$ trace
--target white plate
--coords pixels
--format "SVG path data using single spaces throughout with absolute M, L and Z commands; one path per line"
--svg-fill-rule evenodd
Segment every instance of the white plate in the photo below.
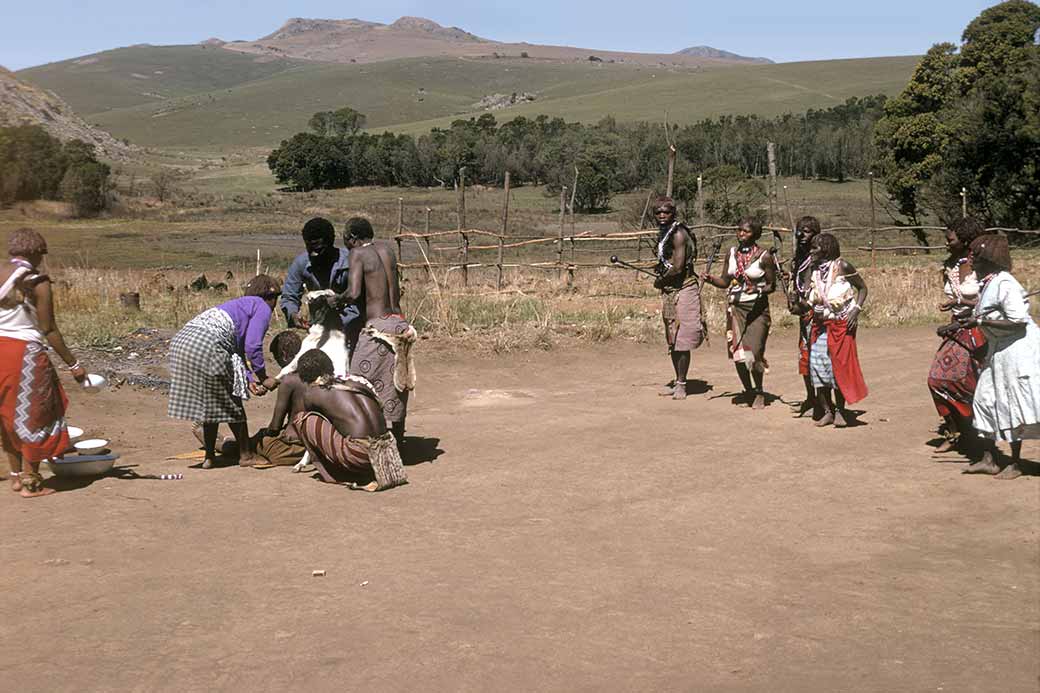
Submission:
M 109 441 L 104 439 L 88 439 L 75 443 L 74 446 L 77 451 L 84 453 L 101 450 L 108 446 Z
M 81 428 L 73 426 L 67 426 L 67 432 L 70 440 L 74 440 L 83 436 L 84 431 Z

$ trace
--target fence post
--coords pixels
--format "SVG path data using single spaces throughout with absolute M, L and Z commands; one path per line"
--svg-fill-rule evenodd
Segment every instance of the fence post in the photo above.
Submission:
M 466 212 L 465 203 L 465 173 L 466 167 L 462 166 L 459 170 L 457 198 L 457 216 L 458 230 L 460 231 L 467 227 L 465 217 Z
M 463 286 L 468 288 L 468 275 L 469 253 L 469 241 L 468 234 L 464 233 L 461 234 L 463 243 L 462 252 L 462 268 Z
M 430 260 L 432 251 L 429 234 L 432 208 L 426 206 L 425 210 L 424 229 L 424 236 L 422 240 L 426 247 L 426 255 L 427 261 L 426 270 L 428 278 L 432 279 L 433 275 Z
M 503 260 L 504 250 L 503 248 L 504 240 L 501 236 L 498 240 L 497 259 L 497 291 L 501 292 L 503 283 Z
M 697 204 L 698 224 L 702 226 L 704 223 L 704 212 L 703 189 L 703 179 L 702 175 L 698 175 L 697 180 Z
M 653 190 L 651 189 L 648 193 L 643 212 L 640 219 L 639 229 L 642 230 L 646 228 L 646 224 L 647 216 L 650 206 L 653 195 Z
M 497 291 L 501 292 L 503 283 L 504 238 L 508 233 L 509 210 L 510 196 L 510 172 L 506 171 L 504 181 L 504 196 L 502 226 L 502 237 L 498 238 L 497 259 Z
M 566 200 L 567 187 L 562 185 L 560 195 L 560 205 L 559 232 L 557 253 L 558 279 L 562 279 L 563 273 L 563 246 L 565 230 Z
M 967 218 L 967 207 L 966 200 L 967 192 L 966 187 L 962 187 L 962 190 L 960 191 L 960 195 L 962 199 L 962 218 Z
M 403 230 L 403 197 L 398 197 L 398 206 L 397 229 L 397 234 L 401 234 Z
M 636 236 L 636 262 L 640 262 L 641 260 L 642 240 L 642 236 Z
M 575 208 L 576 189 L 578 182 L 579 169 L 576 165 L 574 168 L 574 176 L 569 205 L 570 213 L 571 234 L 574 235 L 575 231 Z
M 873 172 L 868 172 L 871 215 L 871 238 L 870 242 L 871 254 L 871 265 L 872 269 L 876 269 L 876 217 L 874 193 L 874 176 Z

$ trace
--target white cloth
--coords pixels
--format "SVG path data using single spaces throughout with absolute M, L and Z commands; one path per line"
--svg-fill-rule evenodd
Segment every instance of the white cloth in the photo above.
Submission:
M 975 272 L 969 272 L 962 280 L 959 273 L 963 261 L 955 264 L 951 267 L 944 267 L 944 294 L 947 299 L 955 302 L 953 313 L 955 317 L 963 317 L 971 313 L 971 306 L 965 305 L 965 301 L 974 300 L 978 295 L 980 287 Z
M 832 261 L 822 263 L 813 270 L 811 286 L 808 299 L 814 310 L 824 320 L 840 319 L 846 317 L 855 301 L 857 293 L 844 275 L 838 272 L 842 264 L 840 257 Z
M 982 328 L 987 340 L 987 352 L 973 400 L 974 425 L 981 435 L 1010 442 L 1030 438 L 1040 438 L 1040 330 L 1030 316 L 1024 289 L 1012 275 L 1006 272 L 999 272 L 983 284 L 974 315 L 987 319 L 1012 321 L 1027 326 L 1024 333 L 1008 335 L 986 327 Z
M 12 260 L 16 268 L 0 288 L 0 337 L 12 338 L 23 341 L 43 344 L 47 341 L 39 327 L 35 306 L 24 296 L 19 284 L 30 281 L 38 276 L 28 263 Z
M 754 303 L 759 299 L 765 288 L 765 268 L 762 262 L 765 254 L 764 252 L 745 268 L 744 275 L 746 281 L 738 280 L 738 284 L 729 288 L 729 302 L 734 303 Z M 727 263 L 727 273 L 733 278 L 738 271 L 737 254 L 738 248 L 735 246 L 730 248 Z

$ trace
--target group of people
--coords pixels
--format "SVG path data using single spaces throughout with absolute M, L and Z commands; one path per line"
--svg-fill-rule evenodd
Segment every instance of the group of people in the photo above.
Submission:
M 202 312 L 186 324 L 170 342 L 169 417 L 191 421 L 204 449 L 203 468 L 212 468 L 219 455 L 237 457 L 239 466 L 299 465 L 306 457 L 325 481 L 347 483 L 366 490 L 381 490 L 406 482 L 399 451 L 403 439 L 409 384 L 398 374 L 407 361 L 397 353 L 414 334 L 401 309 L 397 259 L 389 242 L 375 240 L 371 222 L 358 216 L 347 221 L 342 248 L 336 248 L 334 225 L 323 217 L 309 220 L 301 230 L 306 250 L 290 264 L 284 288 L 270 276 L 259 274 L 244 287 L 244 295 Z M 269 424 L 250 437 L 244 401 L 277 389 L 277 401 Z M 263 345 L 275 308 L 279 303 L 289 328 L 272 338 L 270 350 L 281 371 L 276 377 L 267 371 Z M 303 316 L 302 305 L 318 291 L 317 307 L 324 313 L 335 311 L 333 324 Z M 342 363 L 336 363 L 321 346 L 332 337 L 328 332 L 340 333 L 346 350 L 329 350 Z M 217 442 L 219 424 L 227 423 L 233 436 Z M 314 340 L 302 338 L 293 328 L 318 330 Z
M 719 275 L 711 274 L 718 244 L 709 256 L 704 274 L 695 272 L 696 238 L 677 218 L 674 202 L 665 196 L 655 201 L 654 214 L 658 224 L 656 289 L 662 290 L 664 329 L 674 375 L 661 394 L 679 400 L 685 399 L 691 354 L 707 336 L 699 289 L 704 284 L 726 290 L 726 344 L 743 389 L 738 398 L 757 410 L 765 407 L 764 377 L 768 367 L 765 351 L 771 323 L 769 295 L 782 286 L 790 313 L 799 317 L 798 370 L 804 381 L 805 397 L 794 414 L 799 418 L 811 413 L 816 426 L 848 427 L 852 417 L 847 407 L 864 399 L 868 393 L 859 361 L 856 337 L 858 321 L 868 295 L 867 285 L 853 264 L 842 257 L 838 238 L 822 231 L 818 219 L 805 215 L 795 225 L 795 251 L 789 265 L 782 265 L 777 248 L 761 247 L 762 225 L 750 217 L 739 221 L 735 245 L 727 250 Z M 979 222 L 967 217 L 952 224 L 945 234 L 949 253 L 942 270 L 944 297 L 939 310 L 950 313 L 950 322 L 937 330 L 942 341 L 929 373 L 928 384 L 937 410 L 944 422 L 940 429 L 945 438 L 936 452 L 962 451 L 976 458 L 964 472 L 991 474 L 1006 480 L 1023 474 L 1020 462 L 1022 439 L 1040 437 L 1040 332 L 1029 314 L 1028 294 L 1012 275 L 1007 237 L 987 233 Z M 995 443 L 998 439 L 1010 443 L 1011 460 L 1003 459 Z
M 375 240 L 371 224 L 361 217 L 348 220 L 339 249 L 331 221 L 315 217 L 301 229 L 305 249 L 289 267 L 284 287 L 263 273 L 248 281 L 243 295 L 198 314 L 171 340 L 169 416 L 190 421 L 204 448 L 203 468 L 213 467 L 219 454 L 236 457 L 241 466 L 313 464 L 322 479 L 374 491 L 407 482 L 398 447 L 403 440 L 409 390 L 415 385 L 409 350 L 416 334 L 403 315 L 397 259 L 389 242 Z M 795 224 L 796 249 L 788 265 L 780 261 L 778 249 L 760 246 L 763 227 L 753 219 L 743 219 L 716 275 L 711 272 L 720 245 L 715 245 L 703 274 L 695 271 L 696 238 L 679 220 L 671 198 L 659 198 L 653 207 L 658 226 L 656 287 L 662 292 L 665 335 L 674 376 L 662 394 L 685 400 L 692 353 L 708 335 L 701 304 L 702 285 L 726 290 L 726 345 L 743 389 L 739 397 L 753 409 L 765 408 L 766 343 L 771 323 L 769 296 L 781 285 L 791 314 L 798 316 L 798 369 L 805 386 L 805 400 L 796 405 L 796 418 L 811 414 L 816 426 L 846 427 L 853 418 L 847 408 L 868 394 L 859 362 L 855 333 L 868 293 L 864 279 L 842 254 L 838 240 L 809 215 Z M 1022 440 L 1040 437 L 1040 330 L 1029 315 L 1028 295 L 1013 275 L 1007 237 L 986 233 L 979 222 L 966 217 L 953 223 L 946 232 L 948 255 L 942 266 L 943 299 L 938 309 L 951 317 L 937 332 L 941 341 L 926 380 L 942 423 L 938 453 L 961 452 L 973 459 L 965 471 L 1006 479 L 1020 477 Z M 21 228 L 8 236 L 9 263 L 0 266 L 0 440 L 9 467 L 11 489 L 25 497 L 48 495 L 39 471 L 41 461 L 62 456 L 71 447 L 64 416 L 68 401 L 47 351 L 53 350 L 80 384 L 88 375 L 66 344 L 56 322 L 52 283 L 42 266 L 48 244 L 38 232 Z M 250 437 L 244 401 L 277 390 L 277 399 L 270 422 Z M 269 347 L 280 373 L 267 370 L 263 344 L 276 308 L 280 306 L 288 328 L 274 336 Z M 329 331 L 337 332 L 346 348 L 339 352 L 325 348 L 331 341 Z M 304 302 L 326 314 L 317 320 L 303 316 Z M 218 442 L 219 424 L 227 423 L 232 435 Z M 1010 443 L 1010 460 L 1001 455 L 995 442 Z M 309 329 L 306 340 L 296 330 Z
M 805 216 L 796 225 L 797 248 L 788 270 L 782 266 L 777 249 L 759 245 L 764 227 L 753 217 L 740 220 L 736 234 L 737 244 L 728 249 L 718 276 L 711 273 L 718 247 L 710 254 L 704 274 L 695 272 L 696 241 L 689 228 L 677 219 L 674 202 L 665 196 L 655 201 L 654 213 L 659 229 L 657 244 L 658 276 L 654 286 L 662 291 L 665 334 L 675 377 L 660 394 L 679 400 L 686 399 L 691 351 L 699 347 L 707 332 L 699 294 L 702 283 L 726 290 L 726 345 L 743 389 L 737 399 L 760 411 L 766 406 L 764 380 L 767 371 L 766 346 L 772 321 L 769 296 L 782 284 L 790 312 L 799 316 L 799 370 L 805 381 L 806 397 L 799 407 L 798 417 L 812 411 L 817 426 L 846 427 L 850 417 L 846 406 L 862 400 L 868 393 L 859 363 L 856 340 L 858 318 L 867 296 L 867 287 L 853 265 L 842 257 L 837 237 L 822 232 L 815 217 Z

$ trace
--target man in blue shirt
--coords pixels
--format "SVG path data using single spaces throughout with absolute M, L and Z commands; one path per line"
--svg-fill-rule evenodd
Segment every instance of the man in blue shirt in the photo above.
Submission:
M 301 230 L 306 250 L 295 258 L 291 264 L 282 291 L 280 305 L 289 326 L 308 329 L 310 324 L 300 312 L 303 294 L 309 291 L 330 289 L 338 293 L 346 291 L 348 286 L 349 250 L 335 247 L 335 231 L 331 222 L 321 217 L 309 219 Z M 340 312 L 347 344 L 352 349 L 363 324 L 356 306 L 347 304 Z

